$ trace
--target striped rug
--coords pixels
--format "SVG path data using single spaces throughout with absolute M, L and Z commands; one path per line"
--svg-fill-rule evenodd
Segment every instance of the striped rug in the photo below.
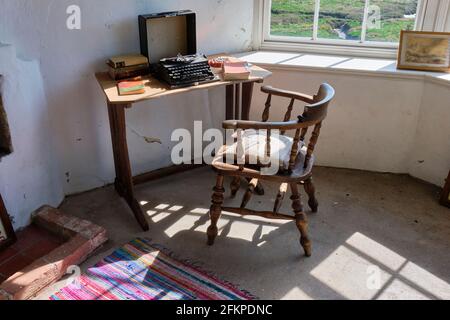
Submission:
M 251 300 L 255 298 L 249 293 L 238 289 L 233 285 L 195 267 L 189 263 L 180 261 L 174 258 L 168 250 L 152 244 L 146 239 L 138 238 L 119 249 L 90 269 L 71 284 L 52 296 L 50 300 Z

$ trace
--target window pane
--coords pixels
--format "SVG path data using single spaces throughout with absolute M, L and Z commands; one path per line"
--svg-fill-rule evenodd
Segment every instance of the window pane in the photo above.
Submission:
M 362 23 L 364 14 L 365 0 L 321 0 L 319 22 L 318 37 L 328 39 L 360 40 L 361 38 Z
M 314 17 L 314 0 L 272 0 L 271 17 L 271 35 L 306 37 L 312 38 Z
M 371 0 L 369 14 L 367 29 L 366 41 L 376 41 L 399 42 L 400 34 L 400 30 L 413 30 L 415 22 L 418 4 L 418 0 Z

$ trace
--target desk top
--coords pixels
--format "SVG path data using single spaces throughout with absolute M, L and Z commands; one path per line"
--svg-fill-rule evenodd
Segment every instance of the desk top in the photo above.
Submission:
M 96 78 L 105 94 L 107 99 L 110 104 L 130 104 L 138 102 L 186 92 L 189 92 L 194 90 L 207 89 L 234 84 L 238 83 L 255 82 L 261 82 L 272 74 L 271 72 L 262 68 L 253 65 L 251 68 L 252 73 L 249 79 L 244 81 L 218 81 L 185 88 L 175 89 L 170 89 L 168 85 L 151 76 L 144 77 L 145 93 L 141 94 L 120 96 L 118 93 L 117 82 L 111 79 L 107 72 L 95 74 Z

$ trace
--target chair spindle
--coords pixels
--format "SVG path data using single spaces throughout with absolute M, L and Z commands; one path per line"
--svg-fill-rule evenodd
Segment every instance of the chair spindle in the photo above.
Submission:
M 305 140 L 306 135 L 308 131 L 308 127 L 304 128 L 303 128 L 301 132 L 300 141 L 304 142 Z
M 319 123 L 315 126 L 310 139 L 305 160 L 304 168 L 306 168 L 308 167 L 316 145 L 319 137 L 322 125 L 321 121 L 320 123 Z
M 267 158 L 267 159 L 265 160 L 270 161 L 271 155 L 271 130 L 269 129 L 267 130 L 266 139 L 265 153 Z
M 271 103 L 272 99 L 272 96 L 273 95 L 269 94 L 265 105 L 265 109 L 263 115 L 262 121 L 265 122 L 267 122 L 269 120 L 270 112 Z
M 289 171 L 292 172 L 292 171 L 295 167 L 295 165 L 297 157 L 299 150 L 299 144 L 301 132 L 300 129 L 296 130 L 295 136 L 293 142 L 292 148 L 290 156 L 289 167 Z
M 294 108 L 295 99 L 292 99 L 290 105 L 289 103 L 288 109 L 285 115 L 284 122 L 286 122 L 290 120 L 292 116 L 293 106 Z M 283 130 L 282 132 L 281 130 L 281 135 L 285 135 L 286 131 L 287 130 Z

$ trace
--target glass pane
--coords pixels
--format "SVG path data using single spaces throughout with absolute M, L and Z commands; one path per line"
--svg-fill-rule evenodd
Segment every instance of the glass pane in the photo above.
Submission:
M 312 38 L 313 29 L 315 0 L 272 0 L 271 17 L 271 35 L 306 37 Z
M 367 30 L 366 41 L 374 41 L 399 42 L 400 34 L 400 30 L 413 30 L 416 18 L 416 14 L 418 5 L 418 0 L 371 0 L 370 4 Z
M 319 38 L 332 39 L 355 40 L 360 40 L 361 38 L 362 23 L 364 14 L 365 0 L 321 0 L 318 35 Z

